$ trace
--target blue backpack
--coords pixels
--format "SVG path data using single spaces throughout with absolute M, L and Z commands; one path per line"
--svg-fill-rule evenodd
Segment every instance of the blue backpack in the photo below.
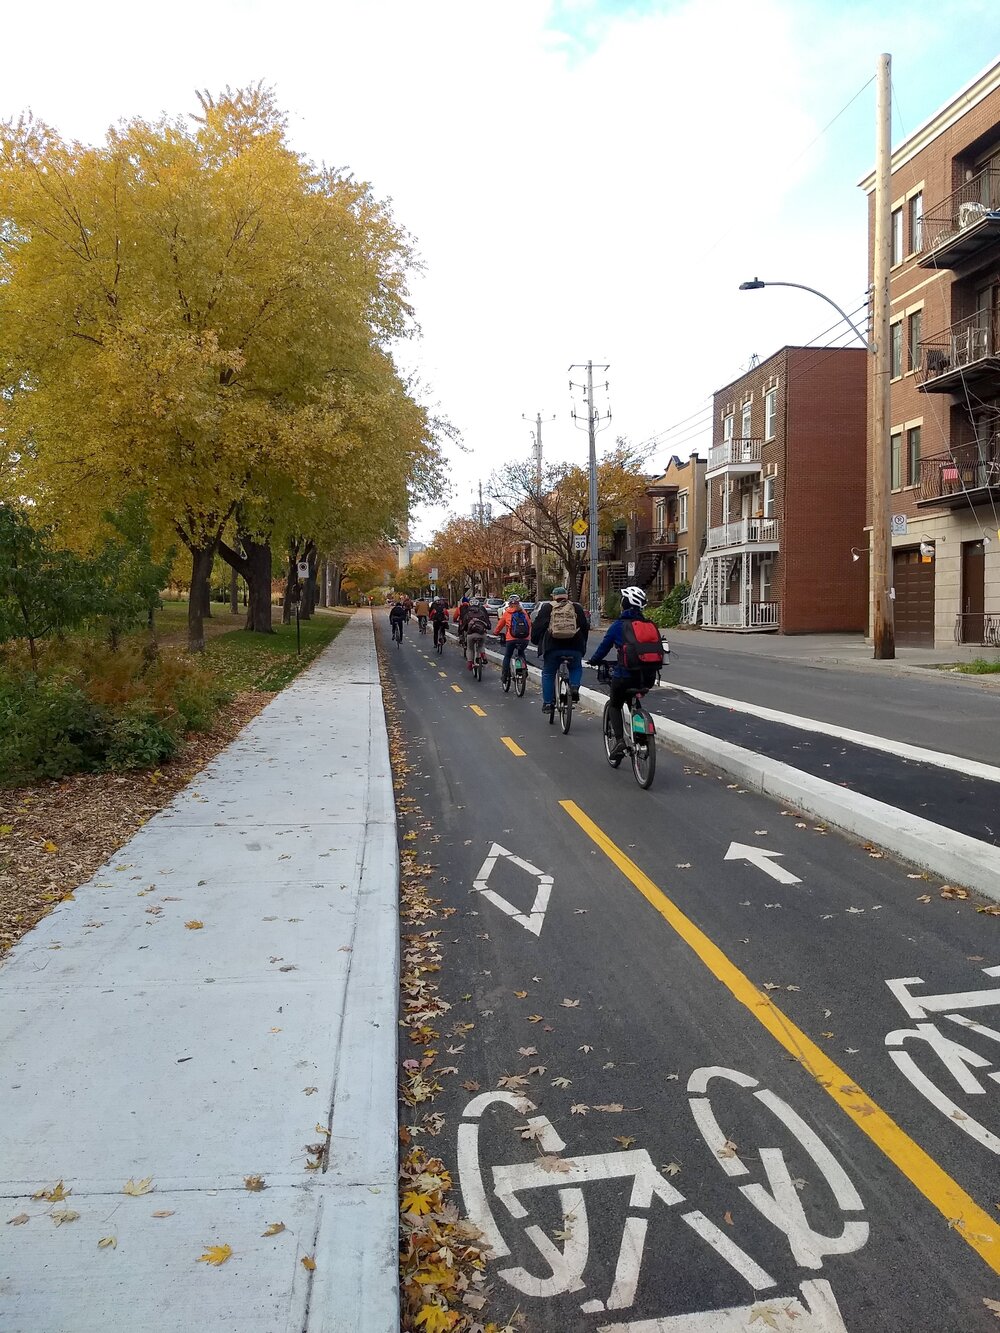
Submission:
M 526 613 L 522 609 L 517 609 L 512 612 L 510 620 L 510 636 L 515 639 L 526 639 L 529 634 L 529 625 Z

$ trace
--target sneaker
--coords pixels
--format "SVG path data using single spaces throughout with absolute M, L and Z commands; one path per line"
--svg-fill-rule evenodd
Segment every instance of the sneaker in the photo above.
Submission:
M 622 759 L 626 753 L 626 747 L 623 740 L 616 743 L 609 756 L 609 760 L 616 761 Z
M 555 705 L 551 704 L 543 703 L 541 707 L 544 714 L 551 714 L 554 710 Z
M 580 698 L 579 689 L 571 689 L 571 698 L 574 703 L 578 703 Z
M 466 664 L 469 671 L 473 670 L 473 662 L 469 659 Z

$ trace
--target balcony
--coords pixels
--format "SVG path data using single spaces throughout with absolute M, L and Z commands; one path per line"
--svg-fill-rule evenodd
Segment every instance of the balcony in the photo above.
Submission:
M 748 604 L 730 603 L 706 604 L 703 611 L 702 624 L 707 629 L 746 630 L 773 630 L 779 627 L 779 603 L 775 601 L 755 601 Z
M 921 238 L 924 253 L 919 261 L 920 266 L 931 269 L 947 268 L 952 269 L 975 257 L 1000 238 L 1000 169 L 989 168 L 961 186 L 943 201 L 923 215 Z
M 758 474 L 761 470 L 761 459 L 762 441 L 758 439 L 732 439 L 710 449 L 706 478 L 725 473 L 733 476 Z
M 987 440 L 954 446 L 950 452 L 921 458 L 918 505 L 939 508 L 956 508 L 968 505 L 995 505 L 1000 499 L 1000 436 L 994 435 Z
M 920 342 L 920 390 L 929 393 L 952 393 L 974 388 L 990 392 L 1000 389 L 1000 363 L 996 323 L 987 311 L 977 313 Z
M 778 550 L 778 519 L 758 517 L 733 522 L 709 529 L 708 536 L 708 551 L 735 550 L 745 548 Z
M 678 543 L 678 533 L 675 527 L 664 526 L 648 530 L 641 530 L 636 533 L 634 548 L 637 552 L 648 551 L 656 551 L 666 553 L 675 553 Z

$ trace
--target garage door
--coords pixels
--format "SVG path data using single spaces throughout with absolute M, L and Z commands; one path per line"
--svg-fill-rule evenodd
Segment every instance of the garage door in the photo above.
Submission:
M 922 563 L 918 548 L 893 551 L 895 597 L 894 614 L 896 643 L 902 646 L 934 646 L 934 563 Z

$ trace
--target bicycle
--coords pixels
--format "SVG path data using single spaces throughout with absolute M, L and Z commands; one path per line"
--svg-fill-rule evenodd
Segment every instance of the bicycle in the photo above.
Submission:
M 501 684 L 505 693 L 509 692 L 512 682 L 518 697 L 524 697 L 528 674 L 527 666 L 522 649 L 517 649 L 514 653 L 509 667 L 506 673 L 502 673 Z
M 655 728 L 652 717 L 643 704 L 645 690 L 640 688 L 629 688 L 625 700 L 629 715 L 629 726 L 623 729 L 622 739 L 626 752 L 630 757 L 633 774 L 638 785 L 643 789 L 649 789 L 654 779 L 656 762 L 655 741 Z M 603 709 L 603 730 L 606 754 L 610 767 L 617 769 L 625 755 L 612 756 L 619 743 L 612 722 L 612 705 L 609 699 Z M 601 663 L 597 668 L 598 679 L 605 683 L 610 683 L 612 676 L 611 667 Z
M 426 635 L 427 631 L 427 617 L 422 615 L 418 617 L 419 631 L 421 635 Z
M 402 621 L 394 621 L 392 624 L 392 637 L 396 644 L 397 648 L 401 647 L 403 636 Z
M 446 627 L 442 624 L 435 624 L 434 631 L 434 639 L 436 651 L 438 655 L 443 654 L 443 649 L 447 635 L 446 634 Z
M 572 692 L 569 681 L 569 669 L 568 664 L 564 658 L 559 664 L 556 685 L 556 705 L 549 710 L 549 721 L 550 725 L 554 724 L 555 714 L 558 710 L 563 734 L 568 734 L 571 726 L 573 709 L 573 701 Z

